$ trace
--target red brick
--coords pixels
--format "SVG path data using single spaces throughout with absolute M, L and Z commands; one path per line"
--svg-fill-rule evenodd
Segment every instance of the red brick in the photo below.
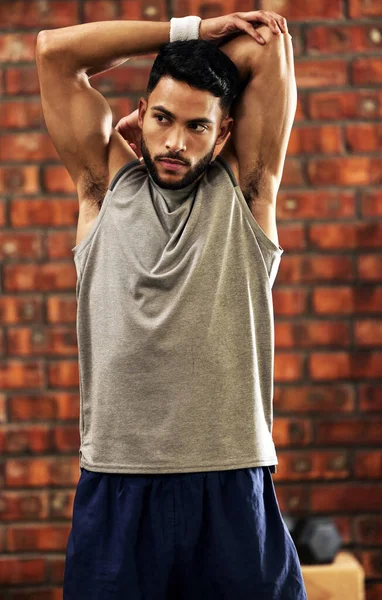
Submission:
M 50 0 L 48 4 L 41 3 L 37 0 L 28 0 L 28 2 L 17 0 L 12 0 L 11 10 L 7 3 L 0 4 L 0 20 L 3 29 L 24 29 L 28 28 L 41 30 L 45 29 L 70 26 L 76 24 L 78 15 L 76 2 Z
M 277 220 L 280 227 L 284 219 L 293 221 L 304 219 L 315 219 L 317 215 L 324 219 L 334 219 L 354 217 L 356 213 L 355 193 L 353 191 L 341 190 L 336 191 L 315 189 L 293 190 L 289 191 L 280 189 L 277 201 Z
M 279 238 L 285 251 L 292 250 L 300 250 L 306 247 L 305 233 L 305 229 L 303 224 L 300 223 L 292 224 L 282 225 L 280 224 L 278 229 L 279 233 Z
M 8 291 L 41 291 L 72 290 L 75 285 L 76 279 L 76 274 L 74 266 L 70 263 L 57 263 L 51 262 L 47 264 L 8 264 L 4 266 L 4 289 Z
M 374 581 L 369 581 L 366 579 L 365 583 L 365 587 L 367 596 L 367 600 L 379 600 L 382 596 L 382 582 Z
M 230 14 L 237 11 L 246 12 L 253 11 L 254 8 L 252 0 L 223 0 L 219 3 L 208 3 L 198 0 L 179 0 L 174 5 L 171 16 L 178 17 L 182 17 L 188 15 L 198 15 L 203 19 L 217 17 L 226 14 Z
M 64 427 L 55 427 L 53 431 L 53 445 L 55 451 L 64 453 L 68 453 L 70 452 L 75 453 L 80 445 L 80 436 L 78 427 L 77 423 L 73 425 L 68 425 Z
M 37 70 L 35 64 L 30 66 L 10 67 L 5 71 L 5 88 L 8 95 L 26 96 L 40 94 L 40 88 L 37 74 Z
M 15 197 L 10 204 L 10 220 L 12 227 L 22 228 L 23 227 L 54 227 L 73 226 L 77 224 L 78 214 L 78 198 L 62 198 L 50 196 L 49 198 L 41 196 L 39 198 L 27 199 Z
M 84 21 L 86 22 L 103 21 L 114 20 L 118 18 L 118 10 L 117 3 L 113 1 L 103 0 L 92 0 L 84 3 Z
M 9 356 L 19 356 L 23 355 L 37 356 L 45 354 L 52 356 L 74 356 L 77 352 L 77 336 L 75 327 L 66 326 L 48 327 L 42 325 L 39 327 L 27 328 L 20 327 L 8 328 L 7 335 L 7 350 Z
M 374 190 L 368 190 L 363 192 L 361 198 L 360 204 L 361 214 L 366 217 L 382 217 L 382 190 L 378 189 Z
M 347 286 L 325 287 L 317 286 L 312 292 L 312 297 L 311 301 L 313 310 L 316 314 L 329 315 L 329 314 L 336 315 L 351 315 L 354 313 L 378 313 L 382 304 L 382 286 L 367 286 L 363 285 L 359 287 Z
M 357 478 L 368 479 L 382 479 L 382 450 L 371 450 L 369 451 L 360 451 L 356 453 L 354 465 L 355 469 L 354 472 Z M 382 536 L 380 541 L 382 544 Z
M 49 386 L 53 388 L 56 387 L 62 388 L 78 386 L 79 382 L 79 377 L 78 362 L 76 359 L 75 361 L 67 359 L 67 360 L 58 362 L 58 361 L 51 362 L 47 367 L 47 382 Z
M 0 62 L 35 62 L 35 53 L 37 33 L 14 33 L 5 33 L 0 36 Z
M 72 179 L 68 171 L 65 166 L 47 166 L 43 168 L 43 184 L 45 189 L 51 193 L 76 193 L 76 188 Z
M 287 447 L 291 444 L 303 447 L 313 442 L 313 434 L 312 423 L 307 419 L 295 417 L 278 417 L 274 427 L 274 434 L 275 442 L 280 448 Z
M 29 132 L 28 133 L 12 134 L 3 136 L 0 148 L 0 161 L 32 162 L 46 160 L 59 160 L 59 156 L 53 145 L 52 141 L 48 134 Z
M 358 58 L 353 61 L 352 68 L 352 82 L 354 86 L 369 85 L 380 86 L 382 83 L 382 58 L 376 57 L 371 58 Z
M 307 309 L 308 294 L 304 289 L 300 289 L 295 287 L 291 288 L 282 288 L 278 286 L 273 289 L 273 300 L 274 314 L 278 316 L 290 316 L 304 314 Z
M 297 127 L 293 128 L 291 134 L 288 146 L 288 155 L 293 154 L 318 153 L 329 154 L 342 152 L 344 148 L 342 131 L 339 126 L 331 125 L 324 125 L 322 126 L 311 126 Z
M 21 522 L 31 520 L 35 521 L 46 520 L 49 518 L 49 491 L 30 490 L 27 492 L 2 490 L 0 493 L 0 516 L 2 523 Z
M 378 377 L 382 371 L 382 352 L 371 350 L 365 351 L 320 353 L 312 352 L 309 357 L 309 371 L 313 380 L 330 380 L 347 379 L 351 380 L 361 378 L 365 379 Z M 349 427 L 355 429 L 357 420 L 349 424 Z M 353 441 L 355 436 L 353 435 Z
M 305 22 L 316 19 L 338 19 L 343 18 L 342 2 L 339 0 L 324 0 L 320 3 L 310 2 L 308 3 L 303 0 L 284 0 L 280 7 L 276 8 L 274 0 L 260 0 L 259 4 L 259 8 L 268 11 L 273 11 L 292 21 L 297 20 Z
M 379 282 L 382 278 L 382 263 L 381 259 L 380 254 L 362 254 L 357 257 L 357 263 L 358 277 L 363 280 L 368 281 L 375 281 Z
M 61 457 L 57 452 L 55 456 L 33 457 L 8 458 L 5 464 L 5 487 L 9 489 L 12 488 L 32 488 L 45 488 L 49 486 L 54 486 L 58 488 L 77 485 L 79 477 L 79 466 L 78 452 L 75 456 L 65 457 Z
M 43 118 L 41 106 L 41 102 L 38 100 L 33 100 L 30 102 L 24 102 L 24 100 L 20 100 L 12 99 L 12 101 L 8 100 L 2 101 L 2 109 L 0 112 L 0 127 L 3 129 L 10 129 L 40 127 L 43 123 Z
M 26 166 L 19 165 L 15 166 L 4 166 L 0 167 L 0 193 L 7 194 L 13 193 L 36 194 L 39 190 L 38 166 Z
M 277 278 L 279 284 L 292 284 L 299 283 L 331 281 L 344 282 L 353 280 L 353 262 L 350 256 L 330 254 L 332 255 L 311 256 L 310 254 L 291 256 L 284 256 L 279 271 Z
M 363 320 L 355 323 L 355 329 L 354 327 L 355 336 L 355 340 L 358 346 L 378 346 L 382 345 L 382 324 L 380 320 Z
M 7 325 L 12 324 L 33 323 L 38 321 L 42 321 L 42 298 L 36 294 L 23 296 L 7 294 L 0 296 L 0 319 L 2 324 Z
M 36 525 L 25 525 L 9 526 L 7 530 L 7 543 L 9 552 L 26 552 L 57 551 L 65 552 L 68 538 L 70 531 L 70 526 L 65 524 L 60 524 L 48 525 L 40 523 Z
M 46 575 L 46 566 L 44 558 L 27 558 L 23 559 L 15 557 L 0 556 L 0 587 L 3 586 L 16 585 L 26 583 L 30 585 L 42 583 L 45 579 Z
M 75 230 L 69 231 L 52 232 L 48 233 L 45 245 L 46 247 L 46 253 L 47 257 L 51 260 L 58 260 L 66 258 L 72 258 L 72 254 L 71 249 L 75 244 L 76 235 Z
M 52 390 L 48 392 L 35 393 L 33 396 L 26 394 L 22 395 L 11 394 L 9 397 L 9 413 L 11 422 L 45 421 L 54 420 L 64 421 L 77 419 L 79 415 L 79 393 L 57 392 Z
M 75 295 L 58 295 L 50 294 L 46 301 L 46 307 L 47 321 L 51 323 L 76 323 L 76 300 Z
M 354 519 L 354 541 L 358 542 L 369 543 L 375 543 L 379 542 L 382 543 L 382 515 L 367 515 Z M 363 459 L 367 460 L 369 456 L 370 456 L 374 463 L 374 457 L 378 460 L 378 453 L 370 452 L 358 452 L 356 455 L 357 466 Z M 363 470 L 364 476 L 368 476 L 365 470 Z M 362 464 L 358 465 L 362 468 Z
M 9 389 L 15 389 L 27 387 L 34 387 L 38 389 L 43 385 L 44 381 L 43 367 L 42 362 L 37 360 L 28 362 L 16 360 L 4 360 L 0 365 L 0 388 Z
M 276 382 L 287 381 L 296 381 L 302 379 L 304 360 L 302 356 L 297 354 L 282 352 L 275 352 L 274 370 L 275 374 L 274 378 Z
M 316 249 L 339 249 L 348 249 L 377 248 L 381 245 L 382 233 L 382 222 L 362 221 L 361 222 L 341 223 L 310 224 L 308 235 L 311 246 Z
M 330 385 L 320 384 L 313 385 L 305 385 L 294 387 L 284 387 L 281 385 L 275 385 L 274 396 L 274 401 L 275 407 L 278 413 L 294 413 L 302 414 L 306 413 L 311 414 L 332 414 L 334 410 L 339 413 L 350 414 L 355 410 L 355 393 L 354 389 L 350 384 L 344 383 L 330 383 Z
M 140 0 L 120 0 L 120 18 L 126 20 L 137 20 L 142 21 L 146 20 L 153 21 L 168 21 L 167 9 L 165 0 L 156 0 L 148 2 L 143 2 Z M 247 10 L 244 7 L 243 10 Z M 192 14 L 198 14 L 197 12 Z
M 375 90 L 354 90 L 338 91 L 310 92 L 308 96 L 308 117 L 315 120 L 321 120 L 364 119 L 362 120 L 374 119 L 382 117 L 382 92 Z
M 316 431 L 316 437 L 315 439 L 317 444 L 332 445 L 341 445 L 351 443 L 355 438 L 364 440 L 369 446 L 380 442 L 382 431 L 382 418 L 376 418 L 372 417 L 359 419 L 355 423 L 347 419 L 343 419 L 337 418 L 336 420 L 328 419 L 323 419 L 317 424 Z
M 6 399 L 5 395 L 1 394 L 0 395 L 0 424 L 6 423 L 7 421 L 7 416 L 6 412 L 7 406 Z
M 318 26 L 307 29 L 306 36 L 306 46 L 308 55 L 319 55 L 349 53 L 373 51 L 380 50 L 382 46 L 382 38 L 380 30 L 373 24 L 362 25 Z
M 345 128 L 346 144 L 349 152 L 378 152 L 382 151 L 382 124 L 378 123 L 356 123 L 358 124 L 347 125 Z
M 306 482 L 319 478 L 324 480 L 339 479 L 345 480 L 350 476 L 349 459 L 346 452 L 337 450 L 325 451 L 320 451 L 317 450 L 309 455 L 304 451 L 283 451 L 280 456 L 281 460 L 279 461 L 280 471 L 288 473 L 287 482 L 302 480 Z M 298 425 L 294 419 L 293 422 L 289 422 L 290 430 L 298 429 Z
M 314 514 L 334 514 L 340 512 L 354 513 L 357 517 L 360 513 L 374 512 L 379 510 L 382 503 L 382 485 L 375 483 L 366 483 L 356 481 L 352 482 L 332 482 L 334 484 L 314 486 L 311 492 L 311 504 Z
M 356 156 L 352 157 L 347 157 L 313 158 L 309 159 L 307 171 L 311 185 L 341 185 L 345 186 L 364 185 L 378 184 L 382 183 L 382 158 L 378 157 L 374 158 L 370 158 L 366 156 Z
M 348 78 L 347 69 L 348 67 L 346 59 L 328 59 L 324 60 L 316 61 L 313 60 L 295 61 L 295 72 L 297 87 L 298 91 L 302 88 L 329 87 L 336 86 L 345 86 L 348 82 Z
M 4 227 L 6 223 L 6 205 L 4 200 L 2 201 L 0 201 L 0 227 Z
M 0 231 L 0 255 L 4 258 L 22 258 L 26 259 L 28 258 L 36 260 L 42 257 L 43 250 L 41 234 L 37 233 L 24 233 L 14 232 L 4 233 Z
M 367 578 L 375 578 L 380 577 L 382 572 L 381 565 L 381 552 L 377 549 L 371 549 L 360 552 L 360 561 L 364 569 L 366 579 Z
M 350 345 L 351 339 L 351 329 L 348 323 L 342 322 L 321 321 L 311 321 L 307 323 L 303 321 L 291 323 L 281 322 L 277 322 L 275 326 L 275 347 L 279 349 L 284 348 L 311 348 L 329 345 L 333 347 L 346 347 Z
M 310 503 L 310 492 L 305 482 L 300 482 L 300 483 L 285 485 L 278 487 L 277 485 L 277 496 L 280 509 L 282 513 L 288 513 L 288 515 L 297 515 L 307 510 Z M 287 471 L 293 459 L 287 460 L 292 453 L 285 455 L 280 453 L 279 460 L 279 473 L 273 476 L 274 482 L 276 487 L 277 482 L 280 478 L 279 474 L 281 470 L 289 475 L 290 471 Z M 296 468 L 304 465 L 304 453 L 301 453 L 301 461 L 296 460 Z M 303 477 L 300 474 L 300 479 Z M 298 453 L 293 453 L 294 455 Z
M 361 383 L 359 386 L 359 407 L 362 412 L 367 412 L 382 411 L 382 386 L 376 382 L 375 384 L 371 383 Z
M 297 106 L 295 115 L 294 124 L 296 124 L 304 121 L 307 117 L 306 109 L 305 107 L 306 103 L 304 97 L 304 92 L 302 92 L 298 94 L 297 99 Z
M 301 164 L 300 160 L 291 157 L 287 157 L 284 164 L 284 169 L 282 177 L 282 186 L 298 186 L 303 185 L 304 181 L 303 177 Z
M 382 16 L 382 4 L 381 0 L 349 0 L 349 15 L 351 18 L 368 17 Z

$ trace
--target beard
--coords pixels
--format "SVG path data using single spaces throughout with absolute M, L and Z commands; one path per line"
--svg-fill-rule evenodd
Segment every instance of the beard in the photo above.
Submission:
M 149 173 L 155 183 L 160 187 L 164 189 L 169 189 L 176 190 L 181 189 L 195 182 L 206 170 L 214 154 L 215 146 L 191 168 L 188 167 L 188 164 L 185 160 L 186 167 L 188 169 L 185 175 L 180 179 L 175 182 L 169 181 L 164 181 L 159 174 L 157 166 L 157 161 L 152 159 L 152 157 L 148 148 L 143 133 L 141 139 L 141 153 Z M 180 160 L 184 160 L 181 156 L 177 157 L 171 157 L 168 158 L 176 158 Z

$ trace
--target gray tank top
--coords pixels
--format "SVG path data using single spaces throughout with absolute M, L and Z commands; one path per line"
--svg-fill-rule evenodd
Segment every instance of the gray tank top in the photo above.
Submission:
M 278 270 L 283 249 L 271 241 L 254 218 L 227 162 L 217 155 L 200 180 L 181 190 L 165 190 L 154 183 L 142 159 L 129 162 L 117 172 L 107 192 L 100 211 L 90 231 L 73 249 L 77 278 L 76 293 L 80 388 L 80 466 L 95 472 L 152 474 L 226 470 L 269 465 L 274 473 L 278 462 L 272 437 L 273 409 L 274 329 L 272 286 Z

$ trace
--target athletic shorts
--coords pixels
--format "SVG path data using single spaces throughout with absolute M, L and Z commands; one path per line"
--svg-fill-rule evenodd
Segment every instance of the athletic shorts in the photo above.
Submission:
M 253 467 L 241 469 L 208 472 L 144 475 L 91 472 L 82 467 L 74 501 L 72 526 L 67 543 L 63 591 L 63 600 L 308 600 L 296 548 L 279 509 L 270 467 Z

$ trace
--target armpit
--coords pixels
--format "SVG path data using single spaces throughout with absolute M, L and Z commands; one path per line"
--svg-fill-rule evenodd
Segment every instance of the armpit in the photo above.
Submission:
M 249 207 L 251 208 L 251 204 L 255 199 L 259 197 L 260 189 L 261 182 L 264 176 L 265 172 L 265 166 L 263 160 L 259 157 L 257 157 L 252 171 L 243 178 L 243 181 L 240 181 L 240 185 L 243 192 L 243 195 Z

